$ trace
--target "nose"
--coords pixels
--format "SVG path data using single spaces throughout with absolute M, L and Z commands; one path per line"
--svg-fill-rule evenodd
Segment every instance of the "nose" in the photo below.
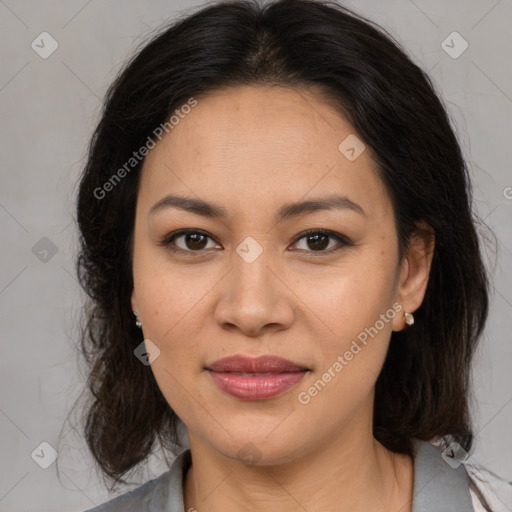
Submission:
M 269 331 L 277 331 L 289 328 L 295 319 L 294 295 L 272 264 L 271 258 L 267 257 L 265 249 L 256 260 L 249 263 L 235 254 L 233 268 L 223 280 L 220 289 L 221 295 L 215 309 L 215 320 L 223 329 L 238 330 L 246 337 L 258 337 Z

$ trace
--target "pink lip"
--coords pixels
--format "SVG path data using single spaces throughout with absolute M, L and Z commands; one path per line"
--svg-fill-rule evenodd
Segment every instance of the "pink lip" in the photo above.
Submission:
M 263 374 L 259 376 L 244 376 L 231 373 L 221 373 L 208 370 L 213 380 L 221 390 L 237 398 L 248 400 L 261 400 L 274 397 L 289 389 L 298 383 L 306 373 L 307 371 L 278 373 L 270 375 L 268 374 Z
M 226 357 L 207 365 L 206 369 L 218 372 L 235 372 L 258 373 L 272 373 L 293 372 L 306 370 L 307 368 L 291 361 L 275 356 L 269 356 L 263 355 L 256 358 L 238 355 Z
M 220 389 L 234 397 L 247 400 L 260 400 L 274 397 L 296 385 L 305 375 L 308 369 L 285 359 L 274 356 L 261 356 L 257 358 L 251 358 L 243 356 L 234 356 L 221 359 L 211 364 L 206 367 L 213 380 Z M 246 373 L 255 375 L 241 375 Z

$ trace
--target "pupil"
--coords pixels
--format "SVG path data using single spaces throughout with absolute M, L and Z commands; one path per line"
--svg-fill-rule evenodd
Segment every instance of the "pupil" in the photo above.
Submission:
M 199 234 L 187 234 L 186 237 L 187 245 L 192 249 L 201 249 L 205 247 L 204 239 L 206 239 L 205 235 Z M 202 242 L 197 240 L 201 239 L 199 238 L 203 238 Z
M 323 234 L 319 234 L 321 235 L 312 235 L 307 238 L 310 240 L 316 240 L 313 247 L 310 244 L 310 248 L 314 249 L 316 243 L 316 249 L 325 249 L 328 245 L 328 243 L 325 243 L 328 239 L 328 236 Z M 322 238 L 324 243 L 317 243 L 319 238 Z

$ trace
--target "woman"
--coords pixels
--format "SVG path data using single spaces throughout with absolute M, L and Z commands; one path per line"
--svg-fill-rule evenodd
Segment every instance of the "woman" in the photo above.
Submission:
M 425 511 L 491 509 L 463 464 L 474 440 L 468 404 L 471 361 L 488 314 L 488 282 L 471 208 L 471 189 L 463 157 L 446 113 L 429 79 L 381 28 L 334 3 L 303 0 L 280 0 L 265 6 L 245 1 L 213 4 L 171 25 L 140 50 L 110 88 L 80 184 L 77 211 L 81 242 L 77 273 L 92 301 L 81 343 L 91 365 L 89 384 L 93 397 L 84 429 L 87 443 L 104 475 L 115 483 L 149 457 L 155 441 L 178 457 L 165 474 L 93 510 L 241 511 L 306 510 Z M 187 428 L 189 447 L 183 450 L 176 433 L 180 420 Z

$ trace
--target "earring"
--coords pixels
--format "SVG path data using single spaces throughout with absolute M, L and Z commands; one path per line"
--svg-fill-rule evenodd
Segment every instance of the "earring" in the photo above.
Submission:
M 414 323 L 414 319 L 413 314 L 405 312 L 405 319 L 406 323 L 408 326 L 412 326 Z
M 136 322 L 135 322 L 137 327 L 140 328 L 142 327 L 142 322 L 137 318 Z M 138 314 L 134 311 L 133 312 L 136 317 L 137 317 Z

